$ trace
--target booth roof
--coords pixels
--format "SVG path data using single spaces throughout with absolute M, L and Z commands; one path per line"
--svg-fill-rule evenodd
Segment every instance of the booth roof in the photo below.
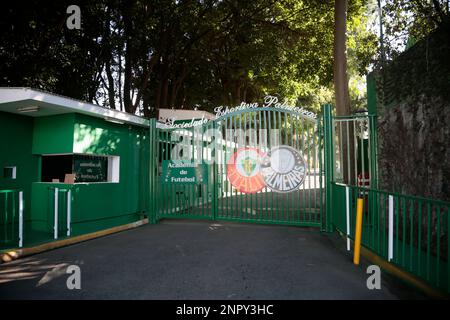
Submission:
M 23 87 L 0 87 L 0 111 L 36 117 L 55 115 L 67 113 L 80 113 L 118 123 L 126 123 L 134 125 L 148 127 L 149 125 L 149 120 L 141 117 L 120 111 L 100 106 L 63 96 L 31 88 Z

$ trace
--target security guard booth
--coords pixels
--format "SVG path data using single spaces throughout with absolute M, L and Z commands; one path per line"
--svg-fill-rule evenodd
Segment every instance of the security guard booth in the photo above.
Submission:
M 149 180 L 149 121 L 137 116 L 60 96 L 27 88 L 0 88 L 0 206 L 0 249 L 29 246 L 66 237 L 85 234 L 141 220 L 148 215 L 149 201 L 148 192 Z

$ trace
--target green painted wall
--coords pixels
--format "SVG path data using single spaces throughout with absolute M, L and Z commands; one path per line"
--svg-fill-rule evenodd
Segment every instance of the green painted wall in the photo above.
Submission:
M 32 149 L 33 118 L 26 116 L 22 116 L 4 112 L 0 112 L 0 143 L 0 189 L 24 189 L 24 198 L 25 204 L 24 211 L 25 219 L 29 218 L 29 209 L 27 205 L 30 203 L 31 183 L 38 180 L 38 157 L 32 155 L 31 151 Z M 3 168 L 6 166 L 17 166 L 17 180 L 5 179 L 3 175 Z
M 62 114 L 64 115 L 59 115 L 35 118 L 34 125 L 32 154 L 48 154 L 71 153 L 73 148 L 73 135 L 75 116 L 74 114 Z
M 76 115 L 74 135 L 74 153 L 89 153 L 120 156 L 120 182 L 116 183 L 83 185 L 81 188 L 89 186 L 89 190 L 85 189 L 80 189 L 82 199 L 85 191 L 86 202 L 76 202 L 80 209 L 85 215 L 83 219 L 88 219 L 91 215 L 86 212 L 94 211 L 87 206 L 88 202 L 98 207 L 97 219 L 102 219 L 109 216 L 127 215 L 145 211 L 148 206 L 148 170 L 149 152 L 148 129 L 112 123 L 82 115 Z M 108 193 L 108 199 L 100 197 L 103 191 Z M 90 201 L 87 197 L 91 197 Z
M 367 75 L 366 80 L 367 90 L 367 94 L 368 110 L 369 114 L 377 114 L 377 100 L 376 85 L 375 78 L 373 73 L 371 73 Z
M 38 157 L 32 155 L 31 151 L 32 147 L 33 118 L 27 116 L 15 115 L 10 113 L 0 112 L 0 151 L 0 190 L 9 189 L 22 189 L 24 193 L 24 220 L 29 222 L 30 216 L 31 183 L 38 178 Z M 5 217 L 5 193 L 0 193 L 0 248 L 7 246 L 16 246 L 18 242 L 18 194 L 15 195 L 14 208 L 11 194 L 8 197 L 8 202 L 7 217 Z M 16 179 L 9 179 L 4 177 L 3 170 L 5 166 L 16 166 Z M 13 211 L 15 208 L 15 217 L 13 220 Z
M 149 152 L 148 129 L 112 123 L 99 119 L 77 114 L 72 115 L 73 123 L 71 134 L 72 138 L 67 137 L 67 127 L 71 117 L 66 118 L 63 125 L 58 128 L 63 131 L 63 138 L 57 139 L 54 150 L 52 144 L 44 145 L 38 141 L 35 150 L 44 150 L 48 153 L 76 153 L 120 156 L 120 179 L 118 183 L 87 183 L 71 185 L 48 183 L 33 183 L 33 197 L 32 201 L 33 229 L 41 233 L 52 234 L 53 216 L 53 191 L 48 189 L 55 186 L 72 188 L 72 235 L 78 235 L 103 229 L 135 221 L 141 218 L 143 214 L 147 214 L 148 202 L 148 170 Z M 41 122 L 41 126 L 34 133 L 42 138 L 50 131 L 51 124 L 50 120 Z M 61 200 L 60 220 L 63 224 L 66 215 L 63 200 Z M 69 140 L 73 141 L 69 150 L 65 143 Z M 41 128 L 45 132 L 38 132 Z

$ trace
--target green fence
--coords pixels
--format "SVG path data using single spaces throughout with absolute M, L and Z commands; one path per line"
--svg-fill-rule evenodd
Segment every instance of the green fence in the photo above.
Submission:
M 376 123 L 376 116 L 371 114 L 359 114 L 350 116 L 332 116 L 331 130 L 333 135 L 332 155 L 335 163 L 333 170 L 334 181 L 351 185 L 361 185 L 377 188 L 377 146 Z
M 350 239 L 354 239 L 356 212 L 356 198 L 364 198 L 364 207 L 362 237 L 362 245 L 376 254 L 434 287 L 446 292 L 450 292 L 449 262 L 449 227 L 450 203 L 429 199 L 378 190 L 376 115 L 364 114 L 341 117 L 332 115 L 332 106 L 324 106 L 324 115 L 326 194 L 327 210 L 330 214 L 331 226 L 328 231 L 335 229 L 348 235 L 347 246 L 350 251 Z
M 209 123 L 200 131 L 192 129 L 180 129 L 156 130 L 156 175 L 153 179 L 156 185 L 156 220 L 167 218 L 212 219 L 213 213 L 214 173 L 215 168 L 212 164 L 206 166 L 207 173 L 203 173 L 204 180 L 191 183 L 169 183 L 164 180 L 167 174 L 167 166 L 170 164 L 172 153 L 175 148 L 178 141 L 182 141 L 182 148 L 186 148 L 191 154 L 193 161 L 197 161 L 200 167 L 204 166 L 202 157 L 207 154 L 211 157 L 214 148 L 208 140 L 205 131 L 213 129 L 213 123 Z
M 23 190 L 0 190 L 0 206 L 2 213 L 0 216 L 0 223 L 1 235 L 0 248 L 15 247 L 22 247 L 23 243 Z
M 336 229 L 353 239 L 355 230 L 356 204 L 356 198 L 364 198 L 362 245 L 393 264 L 412 274 L 435 287 L 446 292 L 450 292 L 449 264 L 450 248 L 449 238 L 450 230 L 449 218 L 450 212 L 450 203 L 446 202 L 382 191 L 374 189 L 343 185 L 332 182 L 332 190 L 334 207 L 333 224 Z
M 49 187 L 46 189 L 47 197 L 47 203 L 43 206 L 45 209 L 45 220 L 34 221 L 24 218 L 24 211 L 23 190 L 0 190 L 0 206 L 1 210 L 0 221 L 0 249 L 8 249 L 34 245 L 51 241 L 71 236 L 72 216 L 72 188 L 68 187 L 59 188 L 55 187 Z
M 157 143 L 156 154 L 156 220 L 168 218 L 209 219 L 259 223 L 293 225 L 323 228 L 323 186 L 321 120 L 307 117 L 291 110 L 268 107 L 262 107 L 235 111 L 197 126 L 184 128 L 158 128 L 155 133 Z M 301 185 L 290 190 L 277 190 L 260 181 L 257 174 L 253 183 L 261 187 L 250 190 L 233 183 L 231 176 L 235 173 L 239 155 L 245 152 L 253 152 L 263 158 L 277 148 L 284 148 L 292 151 L 304 165 L 304 175 Z M 181 177 L 180 170 L 169 170 L 168 165 L 185 165 L 190 168 L 182 168 L 185 174 L 193 182 L 180 183 L 176 181 Z M 179 154 L 183 160 L 175 159 Z

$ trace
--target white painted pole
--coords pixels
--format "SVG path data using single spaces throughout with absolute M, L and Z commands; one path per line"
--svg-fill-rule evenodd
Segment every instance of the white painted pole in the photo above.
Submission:
M 19 247 L 22 247 L 23 245 L 23 191 L 20 191 L 19 194 Z
M 67 236 L 70 236 L 71 232 L 71 190 L 69 189 L 67 193 Z
M 56 188 L 54 190 L 54 239 L 57 239 L 58 237 L 58 196 L 59 190 L 60 189 Z
M 388 236 L 388 261 L 391 261 L 393 258 L 393 242 L 394 234 L 393 236 L 394 224 L 394 199 L 392 195 L 389 195 L 389 207 Z
M 346 188 L 346 224 L 347 242 L 347 251 L 350 251 L 350 191 L 349 193 L 350 189 L 347 185 Z

